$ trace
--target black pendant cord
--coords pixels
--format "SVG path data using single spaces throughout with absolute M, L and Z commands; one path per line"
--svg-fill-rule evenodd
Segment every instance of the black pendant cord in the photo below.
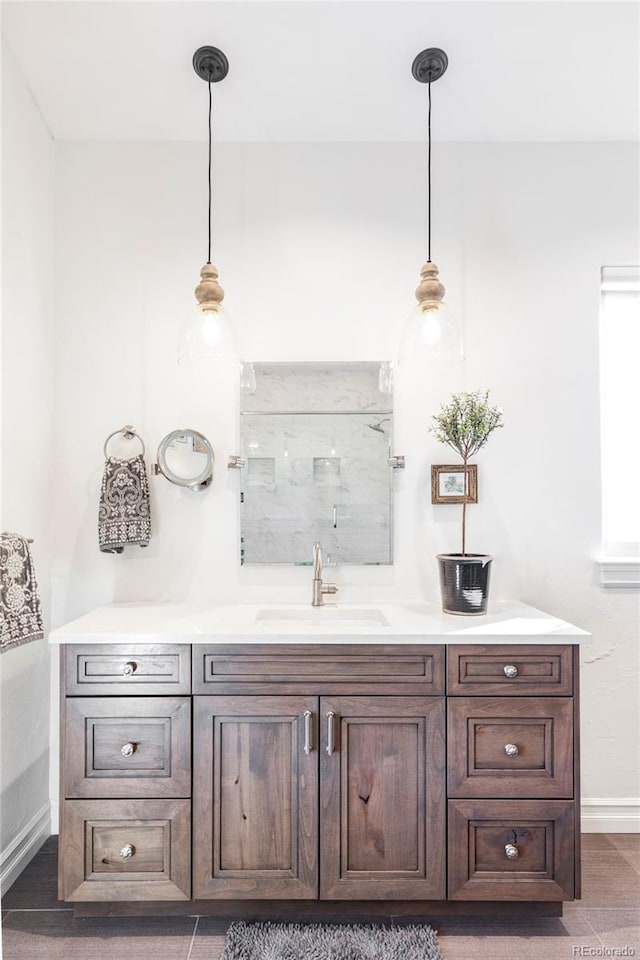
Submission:
M 431 263 L 431 82 L 428 82 L 428 159 L 427 163 L 428 175 L 428 251 L 427 262 Z
M 212 96 L 211 77 L 208 82 L 209 94 L 208 138 L 208 255 L 207 264 L 211 264 L 212 210 Z

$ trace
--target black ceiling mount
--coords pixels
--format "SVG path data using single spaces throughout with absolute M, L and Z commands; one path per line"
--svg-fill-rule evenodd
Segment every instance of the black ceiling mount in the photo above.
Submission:
M 222 80 L 227 76 L 229 65 L 227 58 L 223 52 L 217 48 L 210 46 L 204 46 L 195 51 L 193 58 L 193 66 L 196 73 L 200 78 L 207 82 L 218 82 Z
M 448 58 L 445 52 L 439 48 L 428 48 L 419 53 L 415 58 L 412 65 L 412 74 L 415 79 L 422 83 L 429 83 L 434 82 L 440 78 L 446 71 L 448 64 Z

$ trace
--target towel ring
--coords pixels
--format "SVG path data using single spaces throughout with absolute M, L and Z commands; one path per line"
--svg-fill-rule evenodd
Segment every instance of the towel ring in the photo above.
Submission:
M 107 450 L 109 442 L 116 436 L 121 435 L 126 439 L 138 438 L 142 448 L 141 455 L 145 456 L 145 446 L 143 441 L 139 434 L 137 433 L 132 425 L 125 425 L 124 427 L 111 433 L 106 439 L 103 447 L 105 459 L 109 458 Z

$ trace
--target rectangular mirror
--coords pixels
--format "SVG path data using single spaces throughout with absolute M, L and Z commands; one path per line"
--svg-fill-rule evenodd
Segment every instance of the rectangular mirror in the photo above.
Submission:
M 241 472 L 241 564 L 289 563 L 311 564 L 314 541 L 321 541 L 327 562 L 361 564 L 392 564 L 392 469 L 389 462 L 393 421 L 389 363 L 383 362 L 337 363 L 245 363 L 242 380 L 241 417 L 241 449 L 245 465 Z

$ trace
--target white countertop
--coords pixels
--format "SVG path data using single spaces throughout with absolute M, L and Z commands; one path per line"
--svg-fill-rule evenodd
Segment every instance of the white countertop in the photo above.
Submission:
M 480 643 L 539 644 L 559 642 L 577 643 L 590 634 L 576 626 L 522 603 L 495 605 L 487 615 L 469 617 L 443 614 L 438 606 L 423 604 L 331 604 L 318 608 L 303 604 L 217 605 L 142 602 L 114 604 L 98 608 L 50 633 L 50 643 L 188 643 L 197 644 L 228 643 L 372 643 Z

